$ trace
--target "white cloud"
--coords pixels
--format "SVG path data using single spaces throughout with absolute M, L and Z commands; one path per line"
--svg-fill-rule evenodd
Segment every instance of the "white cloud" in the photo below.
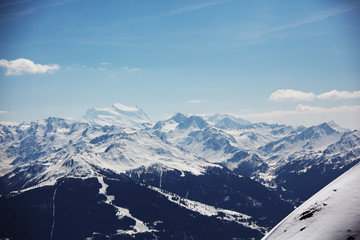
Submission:
M 345 105 L 338 107 L 327 108 L 312 106 L 299 104 L 296 109 L 296 112 L 316 113 L 338 113 L 350 111 L 354 111 L 360 113 L 360 105 L 355 106 L 351 106 Z
M 102 62 L 99 64 L 103 66 L 110 65 L 112 64 L 108 62 L 107 62 Z
M 30 60 L 22 58 L 21 58 L 14 60 L 10 61 L 3 59 L 0 60 L 0 66 L 5 68 L 7 69 L 6 74 L 7 75 L 20 75 L 28 73 L 29 74 L 34 74 L 51 73 L 56 70 L 60 69 L 59 65 L 55 64 L 45 65 L 37 64 Z
M 251 121 L 259 121 L 273 123 L 279 123 L 293 125 L 302 125 L 309 126 L 319 124 L 325 122 L 334 121 L 343 127 L 354 129 L 360 129 L 360 105 L 354 106 L 350 106 L 346 105 L 338 107 L 326 108 L 299 104 L 295 110 L 287 111 L 276 111 L 261 113 L 245 114 L 240 117 L 247 119 Z
M 6 111 L 1 111 L 0 109 L 0 114 L 4 114 L 8 112 Z
M 204 101 L 202 100 L 189 100 L 188 103 L 193 104 L 201 103 Z
M 315 94 L 311 92 L 309 93 L 288 89 L 279 89 L 271 94 L 269 98 L 269 100 L 281 102 L 286 101 L 313 101 L 315 98 Z
M 300 91 L 288 89 L 284 90 L 285 89 L 279 89 L 271 94 L 269 98 L 269 100 L 281 102 L 288 101 L 313 101 L 315 98 L 321 100 L 332 100 L 349 99 L 353 99 L 360 98 L 360 91 L 355 91 L 351 92 L 347 91 L 340 91 L 334 90 L 317 95 L 311 92 L 308 93 Z
M 352 91 L 354 92 L 343 91 L 331 90 L 333 91 L 326 92 L 321 94 L 317 96 L 318 99 L 323 100 L 332 100 L 349 99 L 353 99 L 360 98 L 360 91 Z
M 122 69 L 128 72 L 133 73 L 131 72 L 136 72 L 142 70 L 139 68 L 132 68 L 125 66 L 127 67 L 123 67 Z
M 320 112 L 329 111 L 329 109 L 324 108 L 320 107 L 305 105 L 299 104 L 296 109 L 296 112 L 314 112 L 318 113 Z

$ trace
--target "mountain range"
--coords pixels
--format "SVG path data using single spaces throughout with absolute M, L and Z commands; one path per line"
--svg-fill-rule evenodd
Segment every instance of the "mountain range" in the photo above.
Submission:
M 253 123 L 230 114 L 201 115 L 174 114 L 171 118 L 153 123 L 140 108 L 115 104 L 110 108 L 90 108 L 82 120 L 69 120 L 51 117 L 43 120 L 18 124 L 0 123 L 0 207 L 2 213 L 0 217 L 0 238 L 27 239 L 231 239 L 259 239 L 295 208 L 340 175 L 360 162 L 360 134 L 358 130 L 345 129 L 332 122 L 309 127 L 296 127 L 278 124 Z

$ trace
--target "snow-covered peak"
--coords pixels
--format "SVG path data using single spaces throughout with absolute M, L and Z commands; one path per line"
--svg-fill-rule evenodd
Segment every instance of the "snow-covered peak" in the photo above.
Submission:
M 184 132 L 188 132 L 194 130 L 203 129 L 207 127 L 209 125 L 207 121 L 204 120 L 201 116 L 193 115 L 185 115 L 181 113 L 176 113 L 169 119 L 162 121 L 157 122 L 153 128 L 153 129 L 158 130 L 164 131 L 165 132 L 174 131 L 175 129 Z
M 172 130 L 175 127 L 180 130 L 203 129 L 206 127 L 210 126 L 225 130 L 226 129 L 230 130 L 234 130 L 246 128 L 250 126 L 251 122 L 234 116 L 229 114 L 201 115 L 193 115 L 189 114 L 175 113 L 170 119 L 158 122 L 154 127 L 154 129 L 170 129 L 170 125 Z
M 331 240 L 344 239 L 358 239 L 360 232 L 360 226 L 359 222 L 360 216 L 360 189 L 357 184 L 360 180 L 360 163 L 352 168 L 328 185 L 295 210 L 264 237 L 263 240 L 302 239 L 327 239 Z
M 174 114 L 169 120 L 172 120 L 178 123 L 185 121 L 187 118 L 188 117 L 183 114 L 178 112 L 179 113 Z
M 225 128 L 229 127 L 231 128 L 235 126 L 247 126 L 251 124 L 251 122 L 247 120 L 240 118 L 234 116 L 230 114 L 217 114 L 209 116 L 208 115 L 207 120 L 210 122 L 214 123 L 215 125 L 224 126 Z
M 360 152 L 360 131 L 356 130 L 353 131 L 344 133 L 340 140 L 328 146 L 326 150 L 323 152 L 326 154 L 332 154 L 337 152 L 344 153 L 348 152 L 349 150 L 356 151 Z
M 133 112 L 140 111 L 142 110 L 137 107 L 130 107 L 123 105 L 119 103 L 115 103 L 113 106 L 113 108 L 117 109 L 119 111 L 124 111 Z
M 0 125 L 9 126 L 16 126 L 20 124 L 16 122 L 4 121 L 0 121 Z
M 324 123 L 314 126 L 307 128 L 303 131 L 299 133 L 293 132 L 295 134 L 291 134 L 277 141 L 271 142 L 258 149 L 270 155 L 275 154 L 279 156 L 288 156 L 294 152 L 315 151 L 321 151 L 329 145 L 338 141 L 341 137 L 346 131 L 334 123 Z
M 343 132 L 347 131 L 347 130 L 343 128 L 333 121 L 331 121 L 327 123 L 327 125 L 336 131 L 339 132 L 343 133 Z
M 345 131 L 334 122 L 324 122 L 324 123 L 308 128 L 310 129 L 315 132 L 315 131 L 319 132 L 320 131 L 324 134 L 329 135 L 334 134 L 336 132 L 341 132 Z
M 113 125 L 125 127 L 130 127 L 152 123 L 148 116 L 143 111 L 143 110 L 137 107 L 130 107 L 117 103 L 116 103 L 110 108 L 94 108 L 88 109 L 84 118 L 88 121 L 93 125 Z

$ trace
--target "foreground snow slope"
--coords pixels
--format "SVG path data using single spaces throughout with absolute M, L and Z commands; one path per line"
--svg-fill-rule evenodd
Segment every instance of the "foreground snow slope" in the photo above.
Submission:
M 360 236 L 360 188 L 358 185 L 360 181 L 360 163 L 359 163 L 328 185 L 300 206 L 281 222 L 262 239 L 265 240 L 270 240 L 274 239 L 278 240 L 299 239 L 325 239 L 329 240 L 346 239 L 358 239 Z

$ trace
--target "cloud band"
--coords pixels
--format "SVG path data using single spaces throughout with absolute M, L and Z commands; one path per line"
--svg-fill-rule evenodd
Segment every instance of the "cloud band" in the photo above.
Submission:
M 27 73 L 28 74 L 38 74 L 51 73 L 55 71 L 60 69 L 59 65 L 55 64 L 46 65 L 38 64 L 37 64 L 30 60 L 22 58 L 21 58 L 14 60 L 10 61 L 3 59 L 0 60 L 0 66 L 6 68 L 7 70 L 5 75 L 9 76 L 10 75 L 22 75 Z
M 288 89 L 279 89 L 271 94 L 269 98 L 269 100 L 281 102 L 286 101 L 313 101 L 315 98 L 315 94 L 311 92 L 309 93 Z
M 325 100 L 332 100 L 351 99 L 355 99 L 360 98 L 360 91 L 349 92 L 347 91 L 340 91 L 334 90 L 317 95 L 311 92 L 307 93 L 305 92 L 288 89 L 279 89 L 271 94 L 269 98 L 269 100 L 273 101 L 282 102 L 291 101 L 295 102 L 300 101 L 313 101 L 314 99 Z

